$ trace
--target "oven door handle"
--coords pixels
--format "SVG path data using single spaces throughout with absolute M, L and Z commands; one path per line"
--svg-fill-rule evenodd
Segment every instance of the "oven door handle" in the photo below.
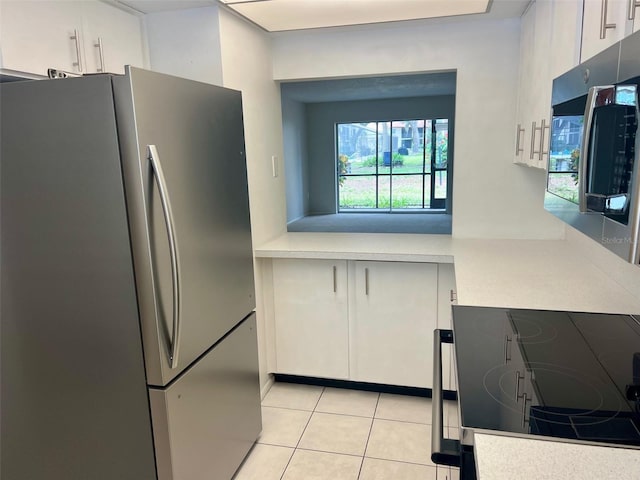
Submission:
M 434 368 L 432 398 L 432 435 L 431 458 L 434 463 L 439 464 L 459 467 L 461 462 L 461 447 L 459 440 L 449 439 L 444 437 L 444 421 L 443 398 L 444 392 L 442 384 L 442 343 L 454 343 L 452 330 L 435 329 L 434 334 Z

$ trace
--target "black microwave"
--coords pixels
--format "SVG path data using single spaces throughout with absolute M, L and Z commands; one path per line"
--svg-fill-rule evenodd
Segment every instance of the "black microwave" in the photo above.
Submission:
M 637 132 L 640 115 L 638 94 L 640 90 L 640 32 L 624 39 L 553 81 L 552 114 L 545 208 L 552 213 L 633 264 L 640 264 L 639 233 L 640 209 L 640 147 Z

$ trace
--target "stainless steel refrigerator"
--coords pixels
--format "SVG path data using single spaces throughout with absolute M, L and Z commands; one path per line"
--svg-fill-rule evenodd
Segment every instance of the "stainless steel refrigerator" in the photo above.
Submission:
M 100 75 L 63 79 L 16 82 L 0 85 L 0 269 L 1 477 L 5 480 L 230 479 L 261 431 L 253 267 L 241 98 L 240 92 L 129 67 L 124 76 Z

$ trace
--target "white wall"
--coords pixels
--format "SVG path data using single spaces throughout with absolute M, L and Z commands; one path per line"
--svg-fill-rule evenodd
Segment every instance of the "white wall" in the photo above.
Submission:
M 308 182 L 307 147 L 306 137 L 307 132 L 305 104 L 282 96 L 283 140 L 285 177 L 286 185 L 287 223 L 296 220 L 308 214 Z
M 454 162 L 453 233 L 455 237 L 528 238 L 563 238 L 565 226 L 543 210 L 544 172 L 513 165 L 513 159 L 519 52 L 519 19 L 445 22 L 418 22 L 284 33 L 276 35 L 273 40 L 274 76 L 275 80 L 293 80 L 451 70 L 457 70 L 455 156 Z
M 281 103 L 279 86 L 273 81 L 270 40 L 264 32 L 221 8 L 219 16 L 223 86 L 242 91 L 249 192 L 253 241 L 254 247 L 286 232 L 286 207 L 283 162 Z M 254 262 L 255 268 L 259 356 L 260 364 L 260 381 L 263 392 L 268 383 L 264 315 L 265 307 L 262 266 L 261 262 Z M 278 156 L 278 177 L 272 176 L 272 155 Z
M 152 70 L 217 85 L 222 85 L 222 67 L 220 45 L 220 37 L 217 6 L 211 7 L 162 12 L 145 15 L 145 22 L 149 51 L 149 62 Z
M 282 126 L 280 92 L 278 84 L 273 81 L 270 40 L 266 34 L 257 28 L 221 8 L 219 17 L 222 58 L 223 86 L 242 91 L 250 200 L 254 244 L 258 245 L 286 231 L 286 214 L 285 187 L 283 167 Z M 278 177 L 272 177 L 272 155 L 278 156 Z

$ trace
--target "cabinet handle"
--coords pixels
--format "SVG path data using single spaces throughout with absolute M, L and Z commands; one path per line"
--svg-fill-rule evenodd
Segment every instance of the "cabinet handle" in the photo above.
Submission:
M 522 149 L 520 145 L 521 133 L 525 133 L 525 129 L 521 127 L 521 124 L 517 125 L 516 146 L 515 155 L 518 156 L 525 151 L 523 147 Z
M 539 162 L 542 162 L 544 156 L 549 154 L 549 151 L 544 151 L 545 143 L 545 131 L 550 130 L 550 125 L 546 125 L 546 120 L 542 118 L 541 122 L 540 133 L 540 144 L 539 148 L 538 157 Z
M 504 350 L 505 364 L 509 362 L 511 359 L 510 344 L 512 340 L 508 335 L 505 335 L 505 346 Z
M 522 395 L 523 400 L 522 415 L 522 428 L 524 428 L 526 423 L 529 421 L 526 418 L 526 410 L 527 402 L 530 401 L 525 391 Z
M 335 266 L 333 266 L 333 292 L 336 293 L 337 291 L 337 267 Z
M 70 36 L 70 40 L 74 40 L 77 59 L 77 61 L 73 63 L 73 66 L 76 66 L 80 74 L 83 70 L 81 55 L 80 46 L 80 38 L 79 33 L 77 29 L 74 29 L 74 35 Z
M 629 0 L 628 15 L 628 19 L 630 20 L 634 20 L 635 18 L 635 12 L 636 8 L 640 7 L 640 1 L 636 0 Z
M 538 154 L 539 156 L 540 152 L 541 151 L 536 151 L 535 148 L 535 141 L 536 133 L 537 131 L 541 131 L 542 127 L 536 127 L 536 123 L 534 120 L 532 123 L 531 143 L 530 160 L 534 160 L 534 155 Z
M 369 269 L 367 268 L 365 268 L 365 293 L 368 297 L 369 293 Z
M 607 23 L 608 0 L 602 0 L 601 5 L 601 11 L 600 34 L 600 39 L 606 39 L 606 29 L 616 29 L 616 23 Z
M 104 55 L 103 52 L 103 46 L 101 37 L 98 37 L 98 39 L 96 43 L 94 43 L 94 47 L 98 48 L 99 56 L 100 66 L 97 70 L 97 72 L 105 73 Z
M 515 395 L 516 401 L 520 398 L 523 398 L 523 395 L 526 395 L 526 393 L 520 394 L 519 391 L 520 381 L 525 379 L 524 375 L 521 375 L 519 371 L 516 371 Z

